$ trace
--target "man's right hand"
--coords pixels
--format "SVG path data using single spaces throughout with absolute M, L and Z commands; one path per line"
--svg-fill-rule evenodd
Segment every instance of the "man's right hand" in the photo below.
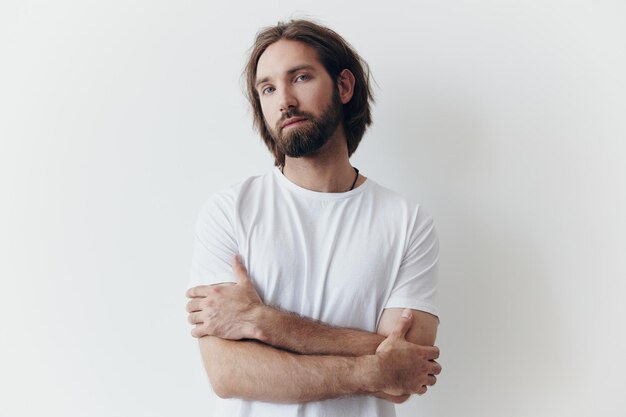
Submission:
M 260 339 L 257 321 L 258 311 L 265 306 L 250 279 L 245 267 L 237 255 L 232 258 L 232 266 L 236 281 L 234 284 L 228 283 L 224 284 L 206 285 L 197 286 L 189 289 L 186 295 L 190 300 L 187 304 L 188 319 L 190 323 L 195 325 L 191 335 L 198 338 L 206 336 L 214 336 L 224 339 L 238 340 L 243 339 Z
M 398 320 L 394 329 L 389 335 L 378 347 L 375 355 L 378 360 L 379 372 L 381 386 L 380 390 L 389 395 L 398 396 L 415 393 L 421 395 L 427 391 L 427 387 L 436 384 L 436 377 L 441 371 L 441 366 L 435 361 L 439 356 L 439 348 L 432 346 L 420 346 L 406 341 L 405 337 L 412 324 L 411 309 L 405 309 Z

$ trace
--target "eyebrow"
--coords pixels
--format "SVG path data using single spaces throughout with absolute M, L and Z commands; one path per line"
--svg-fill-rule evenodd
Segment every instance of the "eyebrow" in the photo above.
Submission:
M 301 65 L 300 65 L 290 68 L 287 72 L 288 75 L 291 75 L 299 71 L 304 70 L 312 70 L 316 69 L 311 65 L 305 64 Z M 258 88 L 259 85 L 270 80 L 269 76 L 264 78 L 257 80 L 255 84 L 255 88 Z

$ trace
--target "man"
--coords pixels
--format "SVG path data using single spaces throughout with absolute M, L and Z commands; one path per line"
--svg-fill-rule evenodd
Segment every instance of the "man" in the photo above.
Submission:
M 211 197 L 201 211 L 198 219 L 187 308 L 194 338 L 198 337 L 204 365 L 218 400 L 216 416 L 395 416 L 394 406 L 415 393 L 424 394 L 441 370 L 434 344 L 438 322 L 435 297 L 438 244 L 431 217 L 418 206 L 361 175 L 348 161 L 371 121 L 369 76 L 366 64 L 337 33 L 307 20 L 297 20 L 265 29 L 258 34 L 246 70 L 248 93 L 254 112 L 255 125 L 276 160 L 277 167 L 264 176 L 253 177 Z

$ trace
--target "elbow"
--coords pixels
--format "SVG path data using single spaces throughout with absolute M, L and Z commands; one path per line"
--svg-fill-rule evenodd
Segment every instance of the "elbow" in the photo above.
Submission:
M 232 390 L 229 384 L 221 378 L 218 378 L 209 376 L 210 381 L 212 388 L 214 392 L 219 398 L 224 399 L 229 399 L 234 397 Z
M 227 399 L 234 398 L 236 395 L 233 382 L 231 377 L 222 369 L 214 369 L 220 366 L 207 366 L 206 371 L 212 388 L 215 394 L 219 397 L 223 399 Z

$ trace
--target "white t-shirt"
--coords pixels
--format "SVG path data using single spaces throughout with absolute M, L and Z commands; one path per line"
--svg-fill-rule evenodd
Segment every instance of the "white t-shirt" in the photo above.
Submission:
M 420 310 L 439 316 L 436 305 L 438 242 L 432 218 L 418 205 L 368 179 L 359 187 L 344 193 L 322 193 L 301 188 L 285 178 L 277 167 L 263 176 L 253 177 L 212 196 L 201 209 L 196 226 L 190 287 L 234 281 L 231 262 L 234 253 L 240 255 L 259 294 L 265 303 L 335 326 L 354 328 L 375 332 L 384 308 L 396 307 Z M 393 404 L 372 396 L 358 395 L 302 404 L 276 404 L 235 399 L 216 399 L 216 416 L 266 417 L 287 416 L 309 417 L 330 416 L 381 417 L 396 416 Z

